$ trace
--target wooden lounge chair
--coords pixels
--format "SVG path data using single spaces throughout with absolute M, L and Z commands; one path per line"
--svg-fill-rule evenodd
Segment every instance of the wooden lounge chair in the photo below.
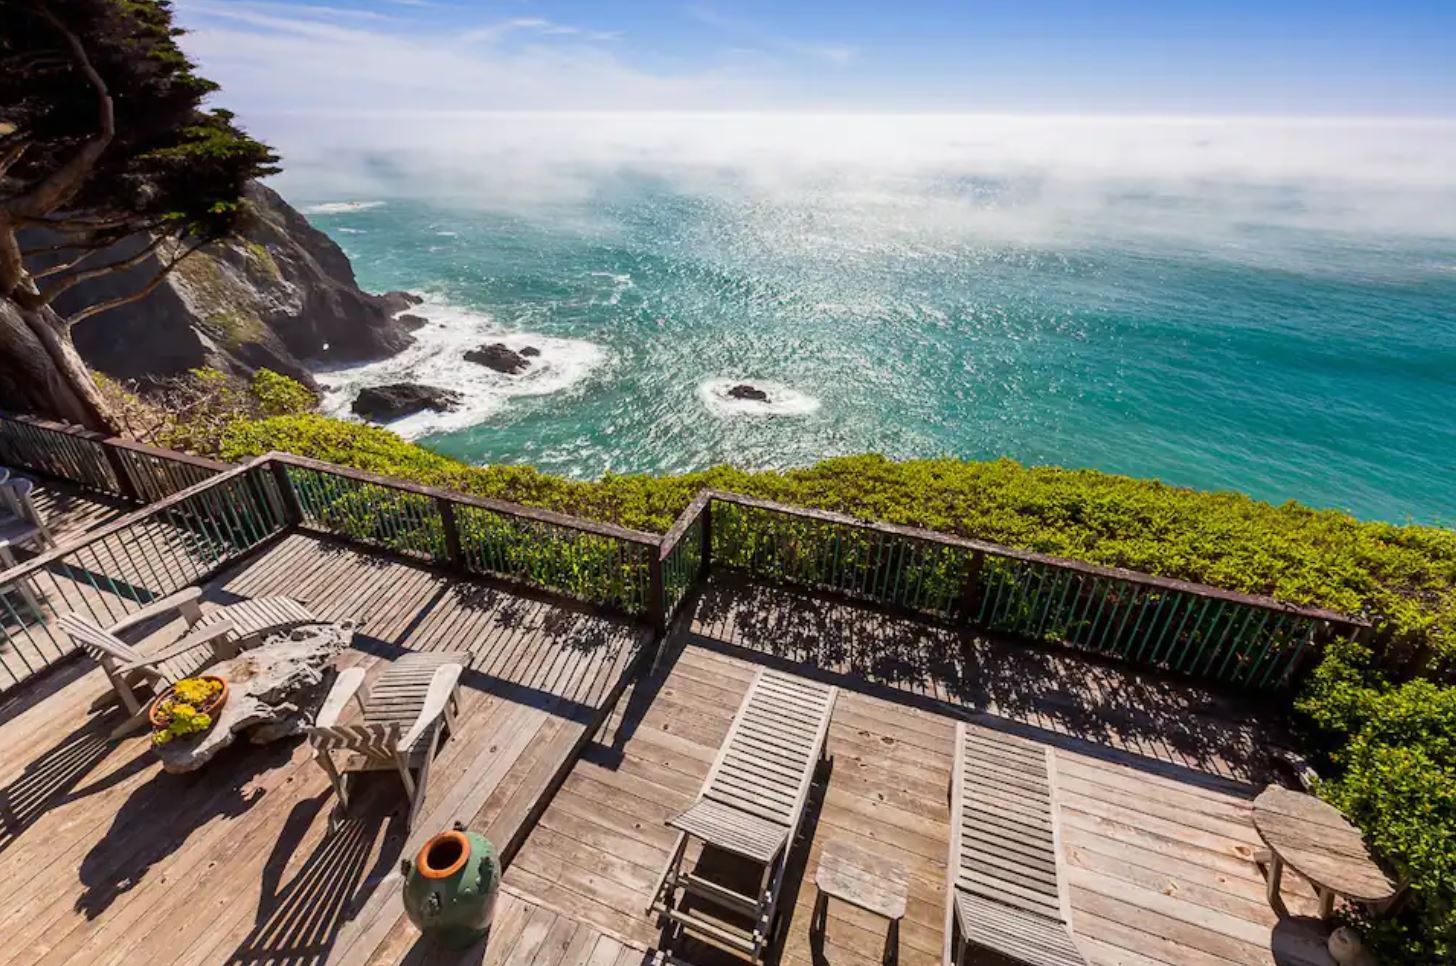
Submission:
M 202 616 L 199 604 L 201 592 L 198 588 L 188 588 L 151 604 L 104 630 L 86 617 L 74 612 L 62 615 L 58 620 L 59 625 L 75 644 L 100 664 L 120 701 L 134 720 L 138 718 L 145 704 L 176 680 L 232 655 L 235 651 L 232 636 L 234 628 L 230 621 L 221 621 L 202 628 L 195 628 Z M 150 638 L 136 646 L 128 644 L 117 635 L 146 622 L 174 612 L 181 613 L 189 630 L 178 642 L 153 653 L 145 653 Z M 129 722 L 116 731 L 124 734 L 133 722 Z M 196 651 L 205 646 L 211 649 L 206 652 Z M 138 696 L 138 688 L 144 689 L 144 696 Z
M 951 839 L 948 859 L 945 963 L 960 966 L 970 946 L 985 949 L 1027 966 L 1087 966 L 1070 933 L 1070 906 L 1060 867 L 1059 833 L 1053 803 L 1055 779 L 1054 758 L 1048 748 L 999 732 L 958 724 L 951 794 Z
M 56 540 L 43 517 L 35 506 L 31 496 L 34 486 L 31 480 L 21 478 L 5 479 L 0 477 L 0 531 L 9 534 L 8 544 L 15 547 L 33 543 L 38 549 L 57 546 Z
M 400 657 L 381 674 L 372 688 L 364 688 L 365 669 L 356 667 L 340 673 L 308 735 L 318 761 L 328 775 L 340 801 L 341 812 L 347 811 L 349 802 L 347 776 L 351 772 L 398 769 L 410 802 L 407 827 L 411 827 L 425 798 L 431 763 L 446 735 L 453 732 L 458 706 L 458 683 L 470 655 L 459 652 L 421 652 Z M 358 703 L 362 717 L 358 723 L 341 725 L 336 722 L 352 696 Z M 345 754 L 343 761 L 334 761 L 335 751 Z
M 753 680 L 706 779 L 697 803 L 666 823 L 680 833 L 649 908 L 684 932 L 760 962 L 772 937 L 788 851 L 797 834 L 817 765 L 826 759 L 827 733 L 838 691 L 834 687 L 762 668 Z M 745 894 L 706 875 L 702 861 L 693 872 L 681 868 L 690 838 L 762 868 L 756 894 Z

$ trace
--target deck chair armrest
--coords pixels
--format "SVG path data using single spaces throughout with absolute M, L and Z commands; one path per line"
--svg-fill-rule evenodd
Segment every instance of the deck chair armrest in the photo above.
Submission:
M 397 749 L 404 751 L 413 748 L 416 741 L 444 715 L 449 701 L 458 684 L 463 668 L 458 664 L 445 664 L 436 669 L 430 683 L 421 712 L 408 732 L 401 739 Z
M 321 728 L 333 727 L 350 699 L 356 694 L 365 680 L 365 668 L 355 667 L 343 671 L 339 674 L 315 720 L 314 727 Z
M 229 619 L 225 619 L 187 635 L 172 645 L 143 659 L 125 664 L 118 669 L 122 672 L 127 672 L 141 668 L 148 668 L 182 654 L 205 644 L 210 644 L 217 650 L 217 643 L 235 630 L 235 623 Z
M 137 612 L 112 625 L 108 629 L 109 633 L 116 635 L 158 616 L 177 610 L 185 610 L 190 603 L 193 614 L 189 616 L 189 627 L 200 615 L 200 610 L 196 606 L 202 595 L 201 588 L 190 587 L 156 601 Z

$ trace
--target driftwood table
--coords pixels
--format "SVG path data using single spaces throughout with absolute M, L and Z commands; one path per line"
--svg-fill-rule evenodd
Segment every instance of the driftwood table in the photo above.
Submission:
M 203 673 L 219 677 L 228 682 L 229 694 L 212 727 L 202 734 L 175 739 L 153 747 L 165 770 L 174 774 L 197 770 L 245 732 L 251 744 L 262 744 L 306 732 L 332 684 L 335 659 L 348 647 L 354 633 L 352 622 L 316 624 L 269 636 L 262 645 L 206 669 Z
M 1365 903 L 1382 904 L 1393 898 L 1398 889 L 1365 844 L 1360 832 L 1334 807 L 1310 795 L 1271 784 L 1254 801 L 1253 816 L 1254 827 L 1267 847 L 1267 888 L 1269 903 L 1280 911 L 1283 907 L 1280 891 L 1283 869 L 1286 864 L 1312 882 L 1319 898 L 1319 915 L 1324 919 L 1331 917 L 1335 895 Z
M 889 920 L 882 961 L 889 963 L 897 961 L 899 924 L 906 912 L 907 874 L 903 866 L 843 840 L 834 838 L 823 847 L 815 877 L 818 892 L 812 924 L 821 937 L 827 925 L 827 904 L 830 897 L 834 898 Z

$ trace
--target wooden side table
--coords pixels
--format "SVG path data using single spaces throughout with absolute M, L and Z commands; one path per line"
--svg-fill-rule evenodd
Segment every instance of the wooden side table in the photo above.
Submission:
M 889 920 L 883 955 L 883 962 L 890 963 L 898 961 L 898 942 L 900 921 L 905 916 L 908 874 L 901 864 L 874 854 L 844 840 L 835 839 L 826 843 L 821 854 L 815 878 L 818 894 L 810 929 L 822 936 L 827 926 L 827 904 L 831 897 Z
M 1399 891 L 1365 844 L 1362 835 L 1337 809 L 1314 796 L 1271 785 L 1254 800 L 1253 825 L 1268 849 L 1267 897 L 1277 911 L 1284 909 L 1280 893 L 1283 869 L 1286 864 L 1307 878 L 1316 888 L 1321 919 L 1330 919 L 1336 894 L 1362 903 L 1385 904 Z

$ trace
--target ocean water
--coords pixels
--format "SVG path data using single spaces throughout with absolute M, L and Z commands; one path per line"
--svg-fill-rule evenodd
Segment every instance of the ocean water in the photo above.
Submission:
M 284 191 L 348 253 L 365 288 L 415 290 L 427 296 L 418 346 L 388 362 L 341 370 L 320 362 L 329 410 L 343 415 L 359 386 L 408 378 L 463 391 L 467 403 L 457 414 L 413 416 L 392 428 L 466 461 L 525 463 L 568 476 L 678 472 L 726 462 L 754 468 L 800 466 L 831 455 L 876 451 L 898 458 L 948 455 L 1089 467 L 1202 488 L 1239 490 L 1277 503 L 1289 499 L 1387 521 L 1456 522 L 1456 219 L 1456 190 L 1438 176 L 1393 184 L 1371 177 L 1324 182 L 1296 169 L 1253 175 L 1227 165 L 1192 176 L 1078 177 L 936 158 L 909 168 L 799 163 L 785 180 L 715 157 L 665 162 L 637 156 L 563 165 L 545 189 L 525 191 L 518 167 L 474 174 L 505 186 L 484 196 L 456 177 L 425 193 L 393 171 L 326 193 L 320 177 Z M 508 377 L 461 360 L 464 350 L 490 340 L 542 350 L 528 374 Z M 741 380 L 768 390 L 768 405 L 730 399 L 725 391 Z

